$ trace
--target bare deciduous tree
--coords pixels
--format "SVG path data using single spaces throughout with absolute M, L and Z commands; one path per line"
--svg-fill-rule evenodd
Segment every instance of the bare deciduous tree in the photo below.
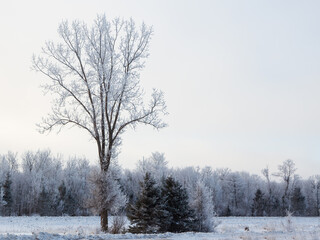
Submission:
M 289 159 L 285 161 L 282 164 L 278 166 L 278 172 L 273 175 L 276 176 L 282 179 L 285 185 L 284 194 L 283 192 L 282 201 L 282 207 L 283 215 L 285 215 L 287 211 L 291 210 L 290 209 L 289 200 L 289 196 L 292 189 L 293 184 L 296 177 L 294 174 L 297 169 L 295 167 L 295 163 L 291 160 Z
M 140 123 L 153 126 L 156 130 L 167 126 L 161 119 L 162 114 L 166 114 L 166 106 L 162 92 L 154 89 L 149 104 L 144 104 L 144 93 L 140 86 L 140 72 L 144 67 L 145 60 L 149 54 L 149 45 L 153 29 L 143 24 L 138 29 L 132 19 L 126 21 L 118 19 L 107 21 L 105 15 L 99 15 L 91 27 L 78 21 L 74 21 L 70 24 L 66 21 L 62 22 L 57 30 L 62 42 L 56 43 L 50 41 L 45 44 L 40 55 L 33 57 L 33 68 L 47 76 L 51 81 L 43 86 L 45 90 L 54 94 L 55 98 L 51 114 L 39 125 L 42 132 L 49 132 L 55 127 L 62 127 L 70 124 L 86 130 L 96 142 L 101 170 L 105 175 L 108 171 L 111 159 L 115 158 L 118 153 L 117 149 L 121 142 L 121 134 L 129 127 L 135 128 Z M 102 230 L 107 231 L 108 225 L 108 215 L 107 206 L 100 211 Z

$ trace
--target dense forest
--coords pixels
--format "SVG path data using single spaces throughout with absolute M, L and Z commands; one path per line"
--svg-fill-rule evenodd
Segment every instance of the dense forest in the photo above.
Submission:
M 155 208 L 161 205 L 161 199 L 167 199 L 166 203 L 172 201 L 170 206 L 165 206 L 173 219 L 175 214 L 168 208 L 174 209 L 178 200 L 179 204 L 205 222 L 213 216 L 284 216 L 288 210 L 296 216 L 319 216 L 320 202 L 320 175 L 312 176 L 305 180 L 297 176 L 294 161 L 286 160 L 280 164 L 276 173 L 270 173 L 268 168 L 262 169 L 261 176 L 250 174 L 246 172 L 234 172 L 227 169 L 220 169 L 188 167 L 175 169 L 169 168 L 163 154 L 156 152 L 148 158 L 138 161 L 135 170 L 122 169 L 119 165 L 113 163 L 108 178 L 108 186 L 101 186 L 107 188 L 110 214 L 126 214 L 134 222 L 135 216 L 143 213 L 139 212 L 139 205 L 149 196 L 159 196 L 152 199 Z M 26 215 L 55 216 L 68 215 L 72 216 L 89 215 L 95 215 L 99 213 L 99 197 L 97 193 L 97 184 L 99 172 L 99 166 L 90 165 L 87 159 L 74 157 L 65 162 L 60 156 L 54 156 L 49 150 L 33 152 L 25 152 L 18 159 L 18 155 L 11 152 L 0 156 L 0 212 L 2 216 L 19 216 Z M 158 200 L 160 205 L 155 205 Z

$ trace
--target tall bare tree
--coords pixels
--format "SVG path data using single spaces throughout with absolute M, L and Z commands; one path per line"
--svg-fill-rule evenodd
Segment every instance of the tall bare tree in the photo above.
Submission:
M 295 178 L 297 178 L 296 174 L 295 176 L 294 174 L 297 169 L 295 168 L 295 164 L 292 160 L 288 159 L 289 160 L 285 160 L 282 164 L 278 166 L 278 172 L 273 174 L 273 175 L 278 177 L 282 179 L 284 183 L 285 187 L 284 192 L 282 198 L 282 210 L 284 216 L 287 212 L 285 211 L 290 211 L 290 204 L 289 199 L 291 192 L 293 188 Z
M 58 126 L 60 130 L 63 126 L 71 124 L 86 130 L 96 142 L 100 162 L 101 172 L 107 174 L 111 160 L 117 156 L 122 134 L 129 127 L 135 128 L 140 123 L 153 126 L 156 130 L 166 126 L 161 118 L 166 112 L 166 105 L 161 91 L 154 89 L 149 102 L 145 104 L 143 90 L 140 86 L 140 72 L 144 67 L 146 59 L 149 55 L 149 45 L 153 29 L 143 24 L 137 28 L 133 20 L 125 20 L 115 19 L 109 22 L 104 15 L 99 15 L 91 27 L 79 21 L 70 22 L 64 20 L 59 26 L 58 31 L 61 41 L 57 43 L 48 41 L 42 49 L 42 53 L 33 57 L 33 68 L 47 76 L 51 80 L 43 86 L 45 90 L 54 94 L 55 100 L 52 109 L 52 113 L 43 119 L 43 123 L 39 125 L 41 132 L 47 132 Z M 102 230 L 107 231 L 108 227 L 108 207 L 101 207 L 101 224 Z

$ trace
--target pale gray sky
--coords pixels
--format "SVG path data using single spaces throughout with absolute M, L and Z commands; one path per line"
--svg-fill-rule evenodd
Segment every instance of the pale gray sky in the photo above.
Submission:
M 95 145 L 86 133 L 77 129 L 65 130 L 58 134 L 42 135 L 37 132 L 35 124 L 50 111 L 50 95 L 44 96 L 39 86 L 46 77 L 30 70 L 32 53 L 39 53 L 46 40 L 54 40 L 57 36 L 57 25 L 64 19 L 80 19 L 90 23 L 98 14 L 105 13 L 110 19 L 119 16 L 125 18 L 131 17 L 137 22 L 145 21 L 148 25 L 153 25 L 155 33 L 151 45 L 151 53 L 141 77 L 142 84 L 147 92 L 154 86 L 164 91 L 170 115 L 166 119 L 170 126 L 158 132 L 150 128 L 140 127 L 135 131 L 130 130 L 124 135 L 120 163 L 124 167 L 133 167 L 138 160 L 154 151 L 164 152 L 171 167 L 180 167 L 191 165 L 198 166 L 227 167 L 233 170 L 244 170 L 258 174 L 267 165 L 275 172 L 278 164 L 289 158 L 296 162 L 299 175 L 308 176 L 320 173 L 320 27 L 320 1 L 255 1 L 230 1 L 148 0 L 106 1 L 63 0 L 49 1 L 3 1 L 0 10 L 0 71 L 1 77 L 0 100 L 1 119 L 0 130 L 0 153 L 5 153 L 9 150 L 21 153 L 26 150 L 50 148 L 54 153 L 61 153 L 67 158 L 74 155 L 85 156 L 93 162 L 97 158 Z

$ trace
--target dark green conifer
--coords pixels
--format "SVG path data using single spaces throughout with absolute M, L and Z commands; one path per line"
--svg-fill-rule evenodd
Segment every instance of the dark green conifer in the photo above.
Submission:
M 263 216 L 265 210 L 266 204 L 265 200 L 264 195 L 260 189 L 257 189 L 255 196 L 253 200 L 252 209 L 252 216 Z
M 225 211 L 224 217 L 225 216 L 231 216 L 232 215 L 231 210 L 229 205 L 228 205 Z
M 143 182 L 140 183 L 141 189 L 140 193 L 137 200 L 135 204 L 130 206 L 128 212 L 128 217 L 132 224 L 129 228 L 129 231 L 133 233 L 155 233 L 159 231 L 160 225 L 159 214 L 160 216 L 160 189 L 156 186 L 155 181 L 151 176 L 150 173 L 146 173 Z
M 40 193 L 38 203 L 38 212 L 40 215 L 41 216 L 48 216 L 53 215 L 52 212 L 52 203 L 51 205 L 52 200 L 49 195 L 49 194 L 44 187 L 42 187 L 42 191 Z
M 172 177 L 166 178 L 163 184 L 161 196 L 162 196 L 162 203 L 161 207 L 162 211 L 160 212 L 162 215 L 161 220 L 161 231 L 178 232 L 192 231 L 194 226 L 193 224 L 195 218 L 193 212 L 190 208 L 188 202 L 188 196 L 185 188 L 183 188 L 181 184 Z
M 64 213 L 70 216 L 76 216 L 77 214 L 77 208 L 78 204 L 74 197 L 72 193 L 68 192 L 67 192 L 65 196 L 64 203 Z
M 294 215 L 299 216 L 303 215 L 305 212 L 306 205 L 305 204 L 305 198 L 302 193 L 300 187 L 295 187 L 297 188 L 294 188 L 293 194 L 291 198 L 291 207 Z
M 3 211 L 3 215 L 8 216 L 10 216 L 12 211 L 12 202 L 11 185 L 12 184 L 11 177 L 11 176 L 9 172 L 6 175 L 6 179 L 3 185 L 3 200 L 5 205 L 4 206 Z
M 63 181 L 59 187 L 58 189 L 59 191 L 59 200 L 60 210 L 62 214 L 67 214 L 65 215 L 73 216 L 77 215 L 77 211 L 78 203 L 75 199 L 74 196 L 74 194 L 70 192 L 70 189 L 67 189 L 65 184 L 64 181 Z

